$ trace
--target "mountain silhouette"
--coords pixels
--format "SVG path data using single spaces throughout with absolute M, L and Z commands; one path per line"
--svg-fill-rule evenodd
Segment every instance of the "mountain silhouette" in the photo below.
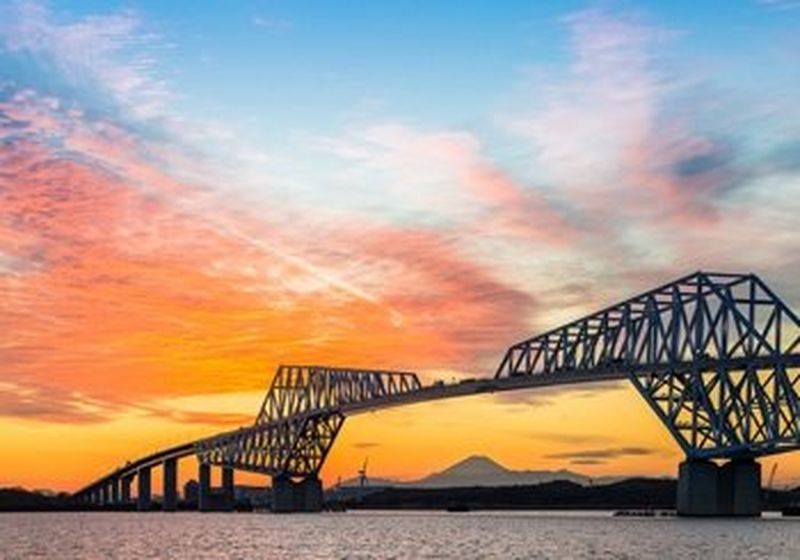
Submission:
M 403 486 L 421 488 L 438 488 L 480 486 L 506 486 L 539 484 L 558 480 L 571 482 L 582 485 L 587 485 L 591 482 L 589 477 L 563 469 L 554 471 L 544 470 L 511 470 L 485 455 L 474 455 L 464 459 L 440 472 L 434 473 L 416 481 L 405 483 Z
M 371 487 L 426 488 L 449 488 L 478 486 L 485 487 L 532 485 L 556 481 L 566 481 L 585 486 L 593 483 L 590 477 L 564 469 L 556 470 L 513 470 L 484 455 L 472 455 L 444 469 L 417 480 L 404 482 L 381 478 L 370 478 L 367 484 Z M 359 482 L 356 477 L 342 482 L 342 486 L 348 487 L 357 486 Z M 608 482 L 612 479 L 608 477 L 604 482 Z

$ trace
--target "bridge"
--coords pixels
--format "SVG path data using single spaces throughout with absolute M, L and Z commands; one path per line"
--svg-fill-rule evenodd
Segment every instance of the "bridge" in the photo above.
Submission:
M 697 272 L 509 347 L 493 377 L 423 386 L 415 373 L 296 365 L 280 366 L 253 425 L 173 447 L 133 461 L 94 481 L 74 494 L 76 500 L 93 505 L 131 504 L 131 483 L 137 479 L 136 508 L 147 511 L 151 505 L 151 469 L 163 467 L 163 510 L 177 508 L 177 460 L 195 454 L 199 463 L 199 509 L 232 509 L 234 470 L 266 474 L 272 478 L 272 511 L 319 511 L 323 504 L 319 472 L 347 416 L 414 403 L 479 394 L 628 379 L 686 454 L 678 470 L 677 510 L 680 515 L 760 515 L 761 484 L 760 457 L 800 448 L 800 322 L 796 314 L 756 275 Z M 222 490 L 214 492 L 210 485 L 212 466 L 222 469 Z

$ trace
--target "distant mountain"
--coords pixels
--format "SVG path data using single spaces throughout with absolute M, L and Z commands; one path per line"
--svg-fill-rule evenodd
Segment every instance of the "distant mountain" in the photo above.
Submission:
M 591 484 L 591 479 L 587 476 L 563 469 L 554 471 L 546 470 L 523 470 L 519 471 L 508 469 L 487 456 L 473 455 L 451 466 L 440 472 L 432 474 L 419 480 L 402 484 L 404 487 L 423 488 L 447 488 L 480 486 L 487 487 L 523 485 L 533 485 L 556 481 L 566 481 L 583 486 Z
M 425 489 L 467 487 L 488 487 L 533 485 L 557 481 L 564 481 L 587 487 L 593 483 L 607 484 L 615 481 L 619 478 L 606 477 L 594 480 L 587 476 L 564 469 L 556 470 L 510 470 L 487 456 L 473 455 L 458 462 L 439 472 L 434 473 L 418 480 L 405 482 L 382 478 L 368 478 L 367 487 L 421 488 Z M 359 486 L 359 479 L 355 477 L 342 481 L 341 486 L 348 488 Z

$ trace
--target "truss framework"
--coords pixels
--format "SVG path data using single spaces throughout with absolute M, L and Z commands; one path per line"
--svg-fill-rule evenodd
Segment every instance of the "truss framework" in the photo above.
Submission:
M 614 371 L 629 379 L 690 457 L 705 458 L 766 455 L 800 447 L 800 320 L 756 275 L 707 273 L 699 272 L 510 347 L 496 373 L 496 379 L 523 376 L 556 376 L 565 383 Z
M 345 419 L 342 408 L 347 405 L 421 390 L 421 385 L 415 373 L 308 366 L 287 365 L 279 367 L 257 417 L 255 425 L 198 442 L 197 451 L 201 462 L 268 474 L 295 477 L 315 476 L 319 471 Z
M 519 378 L 544 375 L 553 385 L 608 378 L 629 379 L 690 458 L 752 457 L 791 450 L 800 446 L 800 320 L 757 276 L 698 272 L 518 344 L 508 349 L 494 377 L 497 388 L 507 381 L 518 389 L 527 386 Z M 298 477 L 317 475 L 344 421 L 348 406 L 423 391 L 415 373 L 289 365 L 279 367 L 254 425 L 197 442 L 196 448 L 200 461 L 268 474 Z M 428 398 L 440 398 L 434 390 Z

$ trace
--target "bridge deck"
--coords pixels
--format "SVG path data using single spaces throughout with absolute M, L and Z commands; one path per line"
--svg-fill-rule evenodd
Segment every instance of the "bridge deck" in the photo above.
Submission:
M 414 373 L 311 366 L 280 366 L 254 424 L 163 450 L 127 464 L 80 490 L 90 491 L 105 483 L 136 474 L 137 470 L 196 453 L 201 462 L 260 472 L 296 476 L 318 473 L 345 417 L 387 408 L 469 395 L 629 379 L 671 433 L 689 458 L 726 458 L 777 453 L 800 447 L 800 319 L 756 275 L 696 273 L 510 347 L 494 377 L 422 386 Z
M 551 374 L 531 375 L 522 375 L 514 377 L 469 379 L 457 383 L 428 385 L 411 392 L 342 405 L 334 410 L 316 411 L 312 414 L 336 412 L 349 416 L 401 406 L 437 400 L 491 393 L 559 386 L 623 380 L 629 376 L 623 370 L 610 369 L 605 371 L 565 371 Z M 110 480 L 134 475 L 138 469 L 155 466 L 170 458 L 180 458 L 195 454 L 197 445 L 212 439 L 246 433 L 260 428 L 256 425 L 243 427 L 165 449 L 131 462 L 86 486 L 75 494 L 79 494 Z M 636 369 L 644 373 L 654 373 L 666 368 L 674 368 L 675 364 L 638 365 Z M 800 367 L 800 353 L 783 357 L 786 367 Z M 735 367 L 748 363 L 752 363 L 753 359 L 727 359 L 727 367 Z M 711 370 L 718 365 L 717 360 L 709 360 L 706 367 Z M 767 363 L 770 358 L 756 359 Z M 681 364 L 688 368 L 692 363 Z

